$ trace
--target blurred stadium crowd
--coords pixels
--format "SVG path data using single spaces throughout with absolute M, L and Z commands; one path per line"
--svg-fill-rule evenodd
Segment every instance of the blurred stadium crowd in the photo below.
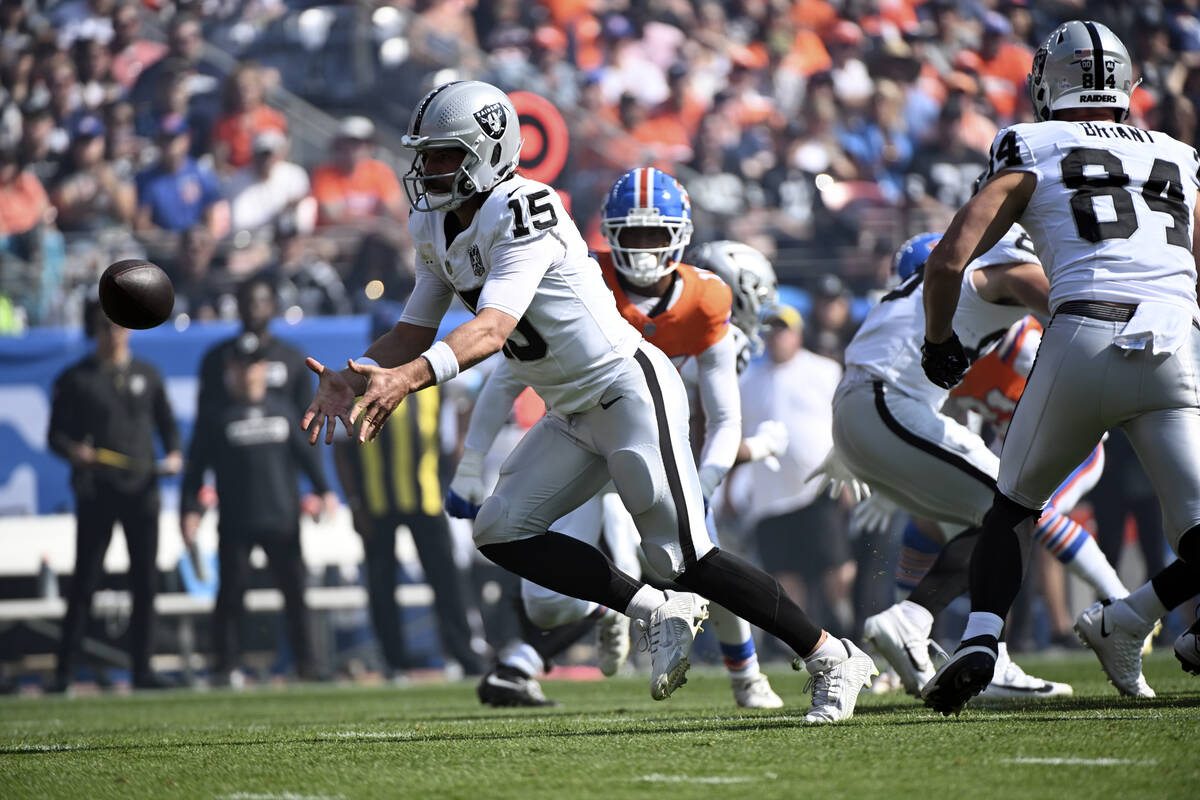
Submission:
M 969 193 L 996 127 L 1030 117 L 1024 83 L 1035 42 L 1065 17 L 1092 17 L 1128 33 L 1143 83 L 1134 98 L 1133 121 L 1191 141 L 1197 125 L 1195 99 L 1200 91 L 1200 20 L 1194 0 L 1161 3 L 999 0 L 548 0 L 538 2 L 446 0 L 317 4 L 295 0 L 156 2 L 2 0 L 0 12 L 0 330 L 79 322 L 83 296 L 105 264 L 119 257 L 149 257 L 166 267 L 177 284 L 183 320 L 234 316 L 233 285 L 265 269 L 277 280 L 283 308 L 306 315 L 366 311 L 374 298 L 404 299 L 408 286 L 407 209 L 396 178 L 408 165 L 397 143 L 414 102 L 430 87 L 453 77 L 473 77 L 545 96 L 566 116 L 571 156 L 555 184 L 569 194 L 576 219 L 595 242 L 599 202 L 613 179 L 629 167 L 651 163 L 678 175 L 692 194 L 698 242 L 723 238 L 743 239 L 773 257 L 782 279 L 828 299 L 848 299 L 884 285 L 894 247 L 915 231 L 941 228 Z M 849 304 L 836 301 L 831 319 L 809 319 L 823 330 L 808 340 L 834 356 L 850 331 Z
M 926 0 L 363 0 L 321 4 L 297 0 L 62 0 L 0 0 L 0 334 L 16 334 L 29 325 L 80 325 L 88 294 L 109 262 L 146 257 L 165 268 L 176 286 L 176 328 L 196 320 L 237 318 L 237 288 L 252 277 L 271 281 L 283 317 L 375 312 L 381 301 L 403 302 L 412 286 L 408 207 L 399 183 L 409 160 L 398 144 L 414 105 L 431 87 L 455 78 L 475 78 L 546 97 L 565 118 L 570 155 L 556 180 L 589 242 L 600 244 L 598 209 L 611 182 L 628 168 L 651 164 L 675 174 L 690 191 L 697 244 L 722 238 L 746 241 L 772 258 L 788 299 L 804 313 L 804 347 L 838 360 L 871 296 L 888 283 L 897 245 L 918 231 L 943 229 L 987 163 L 987 149 L 1000 126 L 1033 119 L 1024 85 L 1036 43 L 1065 18 L 1093 18 L 1122 33 L 1132 50 L 1142 84 L 1133 96 L 1132 123 L 1195 142 L 1200 98 L 1200 0 L 1132 1 Z M 1110 455 L 1117 494 L 1127 484 L 1120 459 Z M 856 552 L 861 576 L 878 571 Z

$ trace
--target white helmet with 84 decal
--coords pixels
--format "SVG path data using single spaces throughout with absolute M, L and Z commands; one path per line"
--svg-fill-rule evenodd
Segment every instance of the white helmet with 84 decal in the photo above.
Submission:
M 1134 81 L 1130 55 L 1122 41 L 1105 25 L 1094 21 L 1071 20 L 1057 27 L 1035 53 L 1028 84 L 1035 117 L 1039 121 L 1050 120 L 1054 111 L 1072 108 L 1110 108 L 1117 112 L 1117 122 L 1127 117 L 1131 95 L 1139 82 Z

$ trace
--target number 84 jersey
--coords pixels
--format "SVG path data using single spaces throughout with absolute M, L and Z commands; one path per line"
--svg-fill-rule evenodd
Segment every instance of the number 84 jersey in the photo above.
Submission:
M 534 388 L 550 408 L 566 415 L 594 406 L 643 338 L 618 312 L 614 298 L 579 232 L 551 187 L 516 175 L 496 186 L 476 213 L 470 225 L 447 242 L 447 212 L 413 212 L 408 222 L 416 250 L 416 284 L 400 321 L 437 329 L 455 294 L 474 314 L 484 308 L 496 308 L 520 321 L 502 349 L 517 379 Z
M 1029 231 L 1050 281 L 1050 306 L 1052 311 L 1067 300 L 1099 300 L 1135 304 L 1152 299 L 1195 311 L 1197 275 L 1191 249 L 1200 160 L 1196 150 L 1163 133 L 1112 122 L 1048 121 L 1014 125 L 998 133 L 991 151 L 991 173 L 1012 170 L 1034 173 L 1039 182 L 1019 222 Z

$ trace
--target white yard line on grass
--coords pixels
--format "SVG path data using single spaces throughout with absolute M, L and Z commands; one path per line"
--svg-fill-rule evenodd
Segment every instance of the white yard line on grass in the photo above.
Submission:
M 635 778 L 635 782 L 666 783 L 715 784 L 721 785 L 730 784 L 740 784 L 756 782 L 763 780 L 774 780 L 777 776 L 773 773 L 765 773 L 761 776 L 700 776 L 678 775 L 665 775 L 654 773 Z
M 316 734 L 315 737 L 330 737 L 352 739 L 410 739 L 418 734 L 413 731 L 324 731 Z
M 1005 759 L 1005 763 L 1040 765 L 1114 766 L 1154 766 L 1158 761 L 1150 760 L 1142 760 L 1111 758 L 1050 757 L 1018 757 Z
M 40 752 L 48 752 L 65 751 L 83 749 L 83 745 L 55 744 L 45 745 L 23 744 L 18 744 L 11 748 L 19 751 Z
M 344 800 L 344 796 L 340 794 L 335 796 L 302 794 L 285 791 L 273 793 L 256 793 L 240 792 L 228 794 L 218 795 L 219 800 Z

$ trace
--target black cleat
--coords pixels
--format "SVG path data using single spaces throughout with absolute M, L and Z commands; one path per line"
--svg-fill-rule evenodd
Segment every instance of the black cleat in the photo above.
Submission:
M 498 707 L 551 707 L 561 705 L 555 701 L 546 698 L 538 681 L 515 668 L 503 664 L 499 664 L 483 676 L 477 687 L 477 695 L 483 704 Z
M 1200 675 L 1200 620 L 1196 620 L 1176 641 L 1174 647 L 1174 653 L 1184 671 L 1194 675 Z
M 969 642 L 964 642 L 928 682 L 922 690 L 921 695 L 926 705 L 946 716 L 953 714 L 958 715 L 969 701 L 986 689 L 994 676 L 997 658 L 997 651 L 994 645 L 980 642 L 995 642 L 989 637 L 975 637 Z

